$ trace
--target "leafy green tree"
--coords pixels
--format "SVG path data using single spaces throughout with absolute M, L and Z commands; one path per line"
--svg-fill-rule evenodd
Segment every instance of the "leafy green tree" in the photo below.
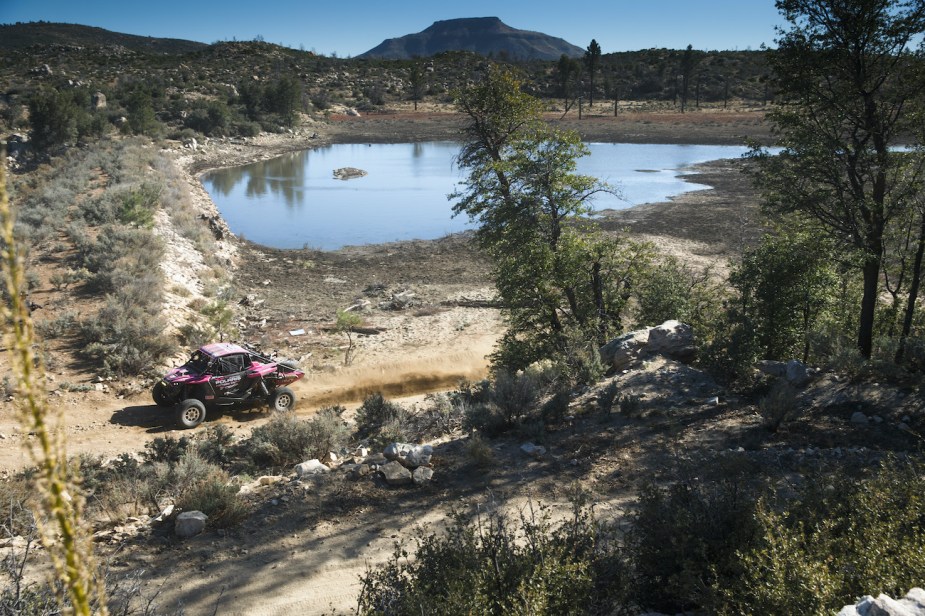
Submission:
M 689 94 L 690 84 L 695 70 L 699 60 L 693 49 L 692 45 L 689 44 L 682 55 L 680 66 L 682 80 L 680 97 L 681 105 L 681 112 L 684 113 Z
M 759 183 L 765 189 L 769 206 L 778 211 L 802 211 L 841 246 L 843 251 L 860 253 L 863 293 L 860 305 L 857 345 L 863 357 L 870 358 L 884 255 L 884 239 L 888 225 L 918 187 L 907 179 L 919 177 L 902 163 L 902 154 L 889 149 L 898 137 L 908 133 L 915 115 L 910 113 L 922 90 L 922 73 L 911 69 L 914 59 L 909 47 L 914 37 L 925 29 L 925 0 L 777 0 L 776 5 L 791 26 L 780 36 L 777 51 L 770 55 L 773 81 L 781 102 L 767 116 L 777 129 L 783 150 L 777 157 L 762 156 Z
M 587 217 L 593 195 L 611 189 L 594 178 L 575 174 L 576 160 L 588 152 L 576 133 L 554 130 L 540 120 L 540 102 L 522 91 L 521 82 L 508 70 L 492 66 L 479 84 L 460 93 L 456 104 L 469 117 L 466 138 L 457 161 L 469 173 L 463 188 L 455 194 L 454 212 L 478 221 L 477 241 L 492 260 L 494 280 L 503 302 L 508 328 L 494 361 L 514 370 L 544 358 L 559 359 L 570 357 L 574 339 L 601 344 L 613 333 L 622 329 L 621 317 L 629 296 L 628 285 L 651 256 L 644 247 L 629 243 L 617 243 L 600 234 Z
M 410 85 L 410 95 L 414 106 L 414 110 L 417 111 L 419 101 L 423 98 L 424 90 L 426 82 L 425 77 L 425 73 L 421 64 L 419 61 L 415 61 L 411 66 L 409 79 Z
M 913 321 L 915 317 L 923 270 L 923 257 L 925 257 L 925 203 L 921 197 L 915 203 L 913 220 L 917 220 L 917 239 L 914 243 L 914 255 L 910 255 L 912 262 L 909 274 L 910 280 L 905 308 L 903 314 L 901 333 L 895 357 L 895 362 L 899 363 L 904 359 L 906 343 L 912 331 Z M 916 231 L 914 222 L 910 227 L 910 233 L 906 236 L 911 238 Z
M 709 270 L 700 272 L 693 269 L 674 257 L 661 257 L 635 284 L 636 310 L 634 315 L 635 327 L 654 326 L 672 318 L 692 325 L 695 332 L 702 333 L 707 325 L 717 318 L 716 313 L 720 310 L 723 293 L 720 283 Z
M 595 39 L 592 39 L 584 55 L 584 59 L 588 69 L 590 85 L 589 90 L 589 107 L 593 106 L 594 86 L 594 78 L 601 56 L 601 48 Z
M 35 148 L 41 150 L 76 140 L 78 133 L 78 120 L 79 110 L 73 98 L 67 91 L 45 88 L 36 91 L 30 99 L 28 104 L 31 129 L 31 139 Z
M 832 264 L 832 251 L 824 240 L 808 231 L 792 228 L 766 235 L 758 246 L 746 251 L 740 263 L 730 276 L 730 282 L 739 295 L 731 311 L 745 322 L 755 341 L 755 346 L 762 358 L 781 360 L 800 356 L 807 362 L 810 349 L 809 336 L 832 301 L 838 278 Z
M 187 127 L 200 132 L 206 135 L 215 136 L 220 136 L 226 134 L 231 123 L 231 113 L 226 104 L 222 101 L 210 101 L 207 105 L 193 110 L 187 117 L 184 123 Z
M 575 89 L 581 70 L 581 66 L 577 60 L 566 55 L 562 54 L 556 65 L 556 81 L 560 94 L 563 99 L 564 112 L 568 113 L 572 105 L 575 98 Z
M 302 87 L 300 82 L 294 78 L 286 76 L 267 86 L 264 92 L 264 107 L 270 111 L 279 114 L 288 127 L 295 126 L 301 107 Z
M 160 125 L 156 118 L 151 93 L 141 88 L 136 88 L 129 96 L 126 102 L 128 125 L 134 134 L 154 135 L 157 131 Z
M 335 330 L 344 334 L 347 339 L 347 346 L 345 350 L 344 358 L 343 362 L 345 366 L 349 366 L 353 359 L 355 342 L 353 336 L 355 328 L 359 327 L 362 323 L 362 317 L 356 313 L 346 310 L 337 310 L 336 317 Z
M 244 107 L 245 114 L 249 120 L 258 120 L 260 115 L 264 98 L 264 94 L 263 89 L 259 82 L 250 81 L 241 84 L 238 88 L 239 96 L 239 101 Z

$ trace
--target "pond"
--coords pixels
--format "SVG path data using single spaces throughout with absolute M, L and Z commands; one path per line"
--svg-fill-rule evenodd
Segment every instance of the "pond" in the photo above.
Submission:
M 336 144 L 289 154 L 262 162 L 210 172 L 203 176 L 203 184 L 234 233 L 256 243 L 277 248 L 310 248 L 333 250 L 346 246 L 414 239 L 432 239 L 473 227 L 465 216 L 452 217 L 452 204 L 447 198 L 464 176 L 454 162 L 459 145 L 452 142 L 388 144 Z M 664 201 L 685 192 L 710 188 L 683 180 L 684 168 L 697 163 L 741 156 L 748 148 L 737 146 L 590 143 L 591 155 L 578 160 L 578 171 L 610 183 L 620 192 L 619 196 L 601 194 L 592 202 L 595 209 L 621 209 L 641 204 Z M 333 170 L 351 166 L 368 172 L 365 176 L 347 180 L 335 179 Z

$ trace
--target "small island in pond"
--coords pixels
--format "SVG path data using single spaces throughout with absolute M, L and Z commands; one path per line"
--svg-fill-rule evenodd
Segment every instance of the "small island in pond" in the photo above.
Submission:
M 368 175 L 367 171 L 352 167 L 345 167 L 333 170 L 333 176 L 335 179 L 346 180 L 362 177 Z

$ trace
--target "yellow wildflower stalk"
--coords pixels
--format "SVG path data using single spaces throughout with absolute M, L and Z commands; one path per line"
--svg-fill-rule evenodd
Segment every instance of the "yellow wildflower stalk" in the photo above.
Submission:
M 44 382 L 44 369 L 33 353 L 34 331 L 26 300 L 19 292 L 25 288 L 22 258 L 14 237 L 14 217 L 7 193 L 5 164 L 0 164 L 0 244 L 2 248 L 2 273 L 9 300 L 8 305 L 3 307 L 7 347 L 17 388 L 15 399 L 19 421 L 24 432 L 35 437 L 35 445 L 25 445 L 38 468 L 37 490 L 41 500 L 41 515 L 35 515 L 42 532 L 42 541 L 52 561 L 57 578 L 62 584 L 73 614 L 90 616 L 96 599 L 96 614 L 106 614 L 105 589 L 94 563 L 91 538 L 81 519 L 83 500 L 75 481 L 76 475 L 68 465 L 62 434 L 50 425 Z M 0 149 L 0 160 L 5 160 L 5 154 Z

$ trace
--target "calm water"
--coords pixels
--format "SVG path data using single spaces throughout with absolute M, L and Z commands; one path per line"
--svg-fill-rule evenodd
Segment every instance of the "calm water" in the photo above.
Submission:
M 471 227 L 466 216 L 452 217 L 452 204 L 447 198 L 464 176 L 453 162 L 459 146 L 451 141 L 407 144 L 336 144 L 239 167 L 214 171 L 203 177 L 203 182 L 233 232 L 259 244 L 280 248 L 308 247 L 331 250 L 345 246 L 413 239 L 432 239 Z M 593 203 L 595 209 L 621 209 L 645 203 L 660 202 L 684 192 L 710 187 L 683 181 L 681 169 L 693 164 L 724 158 L 735 158 L 746 152 L 746 147 L 722 146 L 590 143 L 591 155 L 579 160 L 579 172 L 607 181 L 620 191 L 620 196 L 600 195 Z M 345 181 L 332 178 L 334 168 L 356 167 L 369 172 L 365 177 Z

